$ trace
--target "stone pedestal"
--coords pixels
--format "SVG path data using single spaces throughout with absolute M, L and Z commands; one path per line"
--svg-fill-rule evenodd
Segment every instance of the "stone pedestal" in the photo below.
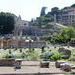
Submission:
M 65 61 L 56 61 L 55 64 L 56 68 L 60 68 L 62 63 L 65 63 Z
M 64 65 L 60 68 L 64 71 L 69 72 L 71 71 L 71 66 L 69 65 Z
M 13 68 L 17 69 L 21 69 L 21 60 L 16 60 L 14 65 L 15 67 Z
M 49 62 L 47 61 L 41 61 L 40 63 L 40 67 L 43 68 L 49 68 Z

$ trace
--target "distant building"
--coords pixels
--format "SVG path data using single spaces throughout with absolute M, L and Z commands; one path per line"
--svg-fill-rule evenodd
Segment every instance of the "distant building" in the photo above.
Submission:
M 22 30 L 27 26 L 29 26 L 29 22 L 21 19 L 21 16 L 17 17 L 15 15 L 15 24 L 14 35 L 18 36 L 19 34 L 21 37 L 22 33 Z
M 58 7 L 52 8 L 51 12 L 48 13 L 54 17 L 54 22 L 59 23 L 65 25 L 75 25 L 75 7 L 66 7 L 62 9 L 61 10 L 57 9 L 57 8 Z
M 32 26 L 30 22 L 28 21 L 23 20 L 22 21 L 21 16 L 17 17 L 15 17 L 15 23 L 14 36 L 42 36 L 42 34 L 41 29 L 35 26 Z
M 63 8 L 61 18 L 62 24 L 67 25 L 75 25 L 75 8 L 73 7 L 68 7 L 64 9 Z

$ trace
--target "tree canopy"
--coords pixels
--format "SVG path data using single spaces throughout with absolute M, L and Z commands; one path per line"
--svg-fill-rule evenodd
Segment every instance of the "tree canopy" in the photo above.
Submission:
M 72 5 L 71 6 L 71 7 L 75 7 L 75 4 L 74 4 Z
M 40 16 L 45 16 L 45 13 L 46 7 L 42 7 L 41 11 Z
M 70 41 L 72 39 L 70 38 L 75 38 L 75 29 L 72 27 L 68 27 L 70 28 L 66 28 L 61 31 L 63 32 L 61 32 L 55 36 L 54 37 L 53 36 L 51 40 L 54 40 L 55 43 L 66 43 Z
M 14 19 L 14 15 L 10 13 L 6 13 L 2 12 L 0 14 L 0 34 L 3 34 L 1 35 L 6 34 L 12 33 L 12 32 L 14 28 L 14 23 L 15 23 Z

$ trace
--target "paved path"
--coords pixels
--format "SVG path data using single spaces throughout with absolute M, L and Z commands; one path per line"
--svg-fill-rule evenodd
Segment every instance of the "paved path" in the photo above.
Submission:
M 44 74 L 56 73 L 61 74 L 63 72 L 61 71 L 60 70 L 55 68 L 55 69 L 51 67 L 52 68 L 40 68 L 37 66 L 22 66 L 22 68 L 18 70 L 15 71 L 13 67 L 0 67 L 0 74 L 33 74 L 44 73 L 42 74 L 46 73 Z
M 62 70 L 61 70 L 57 68 L 55 68 L 54 63 L 55 62 L 50 63 L 50 68 L 40 68 L 39 65 L 40 63 L 36 61 L 32 62 L 34 61 L 25 61 L 27 62 L 23 62 L 22 65 L 21 69 L 19 69 L 15 71 L 14 67 L 0 67 L 0 75 L 5 74 L 10 74 L 8 75 L 13 74 L 15 74 L 20 75 L 18 74 L 23 75 L 24 74 L 25 75 L 30 74 L 31 75 L 35 74 L 43 73 L 43 75 L 51 75 L 49 74 L 54 75 L 64 75 Z M 57 74 L 52 74 L 55 73 Z M 40 75 L 41 75 L 42 74 L 40 74 Z

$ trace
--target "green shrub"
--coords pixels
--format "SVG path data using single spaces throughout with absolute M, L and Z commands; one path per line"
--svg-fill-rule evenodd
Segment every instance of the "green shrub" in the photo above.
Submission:
M 62 57 L 62 55 L 60 53 L 56 52 L 55 54 L 54 52 L 54 56 L 53 54 L 50 59 L 54 61 L 60 60 Z
M 13 57 L 18 58 L 22 58 L 22 54 L 20 53 L 18 53 Z
M 13 58 L 13 55 L 11 54 L 6 54 L 5 57 L 6 59 L 11 58 Z
M 28 54 L 23 52 L 22 53 L 22 57 L 21 55 L 22 59 L 27 59 Z
M 40 59 L 40 56 L 38 52 L 35 51 L 30 53 L 29 54 L 27 58 L 29 60 L 34 60 L 35 61 Z
M 51 52 L 44 52 L 43 54 L 42 52 L 41 59 L 47 60 L 51 59 L 49 58 L 54 54 Z
M 75 61 L 75 56 L 71 56 L 69 59 L 69 61 Z
M 10 55 L 12 53 L 10 49 L 9 52 Z
M 21 52 L 19 53 L 22 53 L 22 49 L 18 50 Z
M 43 45 L 42 49 L 42 53 L 46 52 L 45 51 L 45 47 Z

